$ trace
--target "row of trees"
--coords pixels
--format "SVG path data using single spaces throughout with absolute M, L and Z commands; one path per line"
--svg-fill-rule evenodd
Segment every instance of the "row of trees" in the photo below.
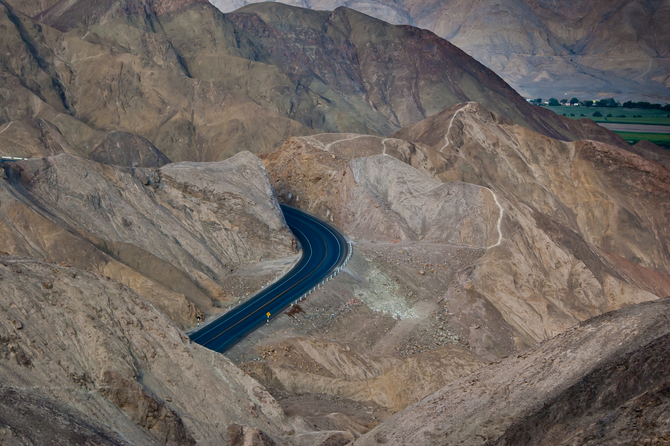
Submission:
M 638 102 L 628 101 L 622 104 L 613 98 L 602 99 L 597 101 L 589 100 L 580 100 L 577 98 L 573 98 L 568 101 L 567 99 L 557 100 L 555 97 L 548 100 L 548 106 L 572 105 L 571 106 L 578 104 L 585 107 L 609 107 L 613 108 L 620 107 L 632 109 L 634 108 L 645 109 L 653 109 L 666 111 L 670 112 L 670 104 L 661 105 L 660 103 Z M 541 98 L 529 101 L 536 105 L 542 105 L 546 102 Z
M 659 110 L 670 111 L 670 103 L 663 106 L 659 103 L 639 102 L 627 101 L 621 106 L 624 108 L 628 108 L 633 109 L 631 108 L 646 109 L 655 109 Z

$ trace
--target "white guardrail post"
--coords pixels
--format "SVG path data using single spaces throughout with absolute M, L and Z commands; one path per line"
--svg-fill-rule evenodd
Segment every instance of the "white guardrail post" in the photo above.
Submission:
M 346 258 L 344 262 L 334 271 L 324 279 L 317 285 L 305 293 L 294 301 L 291 305 L 292 306 L 296 303 L 304 300 L 308 296 L 313 293 L 317 290 L 323 287 L 326 282 L 336 277 L 342 270 L 346 265 L 350 259 L 353 253 L 353 243 L 350 241 L 348 241 L 349 250 Z

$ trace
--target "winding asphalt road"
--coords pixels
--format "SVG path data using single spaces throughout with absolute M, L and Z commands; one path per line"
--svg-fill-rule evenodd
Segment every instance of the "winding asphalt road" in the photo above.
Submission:
M 301 260 L 282 278 L 249 300 L 198 330 L 190 333 L 190 338 L 195 342 L 217 352 L 223 352 L 229 348 L 246 335 L 266 322 L 270 312 L 270 319 L 275 317 L 306 292 L 317 285 L 347 258 L 349 247 L 343 236 L 333 227 L 309 214 L 285 205 L 281 205 L 287 224 L 302 247 L 303 254 Z

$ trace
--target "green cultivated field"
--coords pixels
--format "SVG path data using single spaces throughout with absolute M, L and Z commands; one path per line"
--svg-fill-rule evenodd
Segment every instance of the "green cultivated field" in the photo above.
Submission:
M 544 106 L 560 115 L 565 114 L 566 117 L 573 119 L 589 118 L 596 122 L 602 122 L 628 124 L 653 125 L 670 125 L 670 112 L 659 110 L 631 109 L 620 107 L 613 108 L 607 107 L 578 107 L 562 106 L 554 107 Z M 597 111 L 604 115 L 601 117 L 593 117 L 593 114 Z M 608 114 L 612 114 L 612 117 L 607 117 Z M 641 115 L 643 117 L 632 117 Z M 619 117 L 622 115 L 626 117 Z
M 646 140 L 654 143 L 658 145 L 666 148 L 670 148 L 670 134 L 646 133 L 620 132 L 616 132 L 627 141 L 633 145 L 641 140 Z
M 562 106 L 554 107 L 544 106 L 560 115 L 564 115 L 571 119 L 577 119 L 588 118 L 600 123 L 651 125 L 663 125 L 670 126 L 670 115 L 667 111 L 643 109 L 631 109 L 620 107 L 578 107 Z M 642 140 L 647 140 L 664 147 L 670 148 L 670 127 L 667 134 L 652 133 L 616 132 L 630 143 L 634 144 Z M 593 114 L 597 111 L 601 113 L 603 117 L 594 117 Z M 613 117 L 607 117 L 610 113 Z

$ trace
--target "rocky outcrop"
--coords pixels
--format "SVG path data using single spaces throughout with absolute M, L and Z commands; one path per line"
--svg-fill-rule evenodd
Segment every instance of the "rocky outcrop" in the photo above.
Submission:
M 293 255 L 293 239 L 286 225 L 262 166 L 254 155 L 244 152 L 224 162 L 204 164 L 180 163 L 167 165 L 159 169 L 129 169 L 102 165 L 65 154 L 43 159 L 2 164 L 7 178 L 2 181 L 1 249 L 7 254 L 54 260 L 107 275 L 137 291 L 183 328 L 194 326 L 198 316 L 218 313 L 236 299 L 248 294 L 271 277 L 261 276 L 249 279 L 236 275 L 237 269 Z
M 395 361 L 387 357 L 371 357 L 353 352 L 342 345 L 303 338 L 293 338 L 268 351 L 272 360 L 267 370 L 262 370 L 254 363 L 241 365 L 253 376 L 268 387 L 282 386 L 282 390 L 297 394 L 323 394 L 332 395 L 363 403 L 374 403 L 395 412 L 401 410 L 438 390 L 448 383 L 472 372 L 487 364 L 481 358 L 465 349 L 457 346 L 446 346 L 414 356 L 404 361 Z
M 344 211 L 351 223 L 347 225 L 347 232 L 356 235 L 368 235 L 377 234 L 376 238 L 382 240 L 417 240 L 421 237 L 440 242 L 474 248 L 484 248 L 497 244 L 500 236 L 496 225 L 502 211 L 495 205 L 495 196 L 479 186 L 460 182 L 442 183 L 428 177 L 416 169 L 392 157 L 383 154 L 352 160 L 344 173 L 347 180 L 342 189 Z
M 231 446 L 276 446 L 276 443 L 266 434 L 260 430 L 234 424 L 231 424 L 228 429 L 228 439 Z
M 121 374 L 105 370 L 102 374 L 99 391 L 105 398 L 124 413 L 132 422 L 151 433 L 162 443 L 169 445 L 196 445 L 195 440 L 185 427 L 183 421 L 175 411 L 169 408 L 165 402 L 150 395 L 144 387 L 135 381 L 129 381 Z
M 665 229 L 669 214 L 661 197 L 668 194 L 669 171 L 663 166 L 612 146 L 586 141 L 566 143 L 545 138 L 504 121 L 474 103 L 447 110 L 439 115 L 400 132 L 394 136 L 428 145 L 450 169 L 438 176 L 443 179 L 464 179 L 489 185 L 510 200 L 521 201 L 577 232 L 588 242 L 642 265 L 666 272 L 670 265 L 665 246 L 670 236 Z M 636 236 L 626 228 L 635 228 Z M 659 241 L 663 247 L 659 249 L 655 246 Z
M 670 324 L 668 317 L 669 301 L 665 300 L 640 304 L 594 318 L 518 356 L 506 359 L 452 383 L 434 394 L 400 413 L 356 441 L 356 445 L 386 444 L 390 445 L 507 444 L 547 444 L 551 445 L 621 443 L 641 444 L 662 441 L 668 436 L 667 413 L 670 402 L 668 397 Z
M 95 444 L 107 446 L 117 446 L 129 444 L 124 438 L 110 430 L 102 423 L 95 424 L 84 414 L 58 402 L 37 396 L 29 390 L 7 387 L 0 387 L 0 440 L 1 444 L 16 445 L 49 444 L 64 446 L 75 444 Z M 152 439 L 148 438 L 142 438 L 150 443 Z
M 369 390 L 395 367 L 411 367 L 407 359 L 430 353 L 440 357 L 441 346 L 457 344 L 491 361 L 524 350 L 590 318 L 632 304 L 670 296 L 670 276 L 668 272 L 668 171 L 664 166 L 621 149 L 593 141 L 563 142 L 534 133 L 473 103 L 462 104 L 386 138 L 347 134 L 326 134 L 290 139 L 274 153 L 262 156 L 280 200 L 317 213 L 335 223 L 357 240 L 356 251 L 367 259 L 354 257 L 348 280 L 303 306 L 306 314 L 294 315 L 288 327 L 296 335 L 324 336 L 355 344 L 356 353 L 367 359 L 382 357 L 391 362 L 370 374 L 360 384 Z M 273 376 L 292 393 L 325 393 L 399 409 L 410 401 L 380 390 L 368 395 L 347 378 L 326 372 L 317 349 L 309 349 L 311 360 L 298 361 L 297 347 L 289 360 L 277 346 L 278 359 L 267 360 Z M 435 378 L 416 380 L 417 388 Z M 315 330 L 302 328 L 304 318 Z
M 171 162 L 166 156 L 147 140 L 136 135 L 123 132 L 111 132 L 88 156 L 90 159 L 99 163 L 129 167 L 161 167 Z

